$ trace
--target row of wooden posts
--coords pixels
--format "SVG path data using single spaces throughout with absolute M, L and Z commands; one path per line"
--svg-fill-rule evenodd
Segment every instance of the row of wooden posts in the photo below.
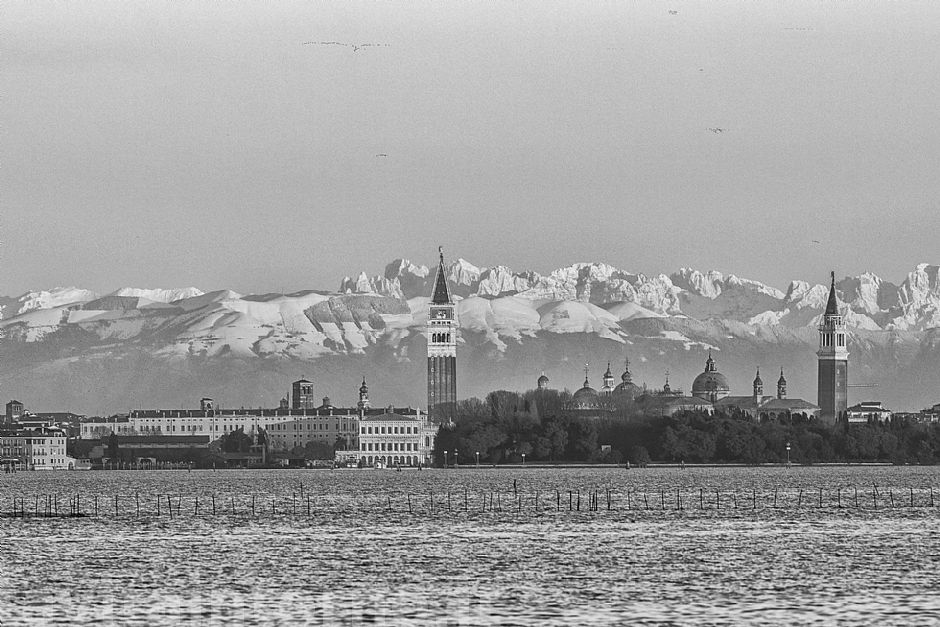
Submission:
M 75 517 L 96 516 L 113 511 L 115 516 L 120 516 L 122 503 L 119 494 L 104 500 L 97 495 L 88 498 L 77 494 L 60 502 L 59 494 L 35 496 L 28 501 L 26 497 L 12 497 L 10 515 L 14 517 Z M 481 511 L 501 512 L 505 502 L 507 510 L 523 511 L 524 501 L 531 500 L 535 511 L 545 511 L 555 505 L 555 511 L 582 511 L 582 490 L 568 490 L 566 500 L 562 491 L 548 492 L 545 498 L 541 492 L 529 493 L 528 497 L 514 487 L 512 492 L 489 491 L 480 493 L 479 507 Z M 627 510 L 674 510 L 695 509 L 723 509 L 722 492 L 698 489 L 698 499 L 687 497 L 683 501 L 683 490 L 677 487 L 674 492 L 661 489 L 650 498 L 650 492 L 627 489 L 623 499 Z M 837 488 L 835 507 L 873 508 L 887 507 L 934 507 L 933 487 L 918 500 L 912 487 L 896 499 L 893 487 L 883 492 L 875 486 L 860 494 L 858 488 L 847 489 Z M 269 504 L 256 495 L 251 495 L 250 503 L 237 501 L 234 494 L 218 500 L 214 494 L 200 500 L 199 496 L 193 497 L 192 512 L 194 516 L 222 513 L 239 514 L 278 514 L 278 499 L 272 496 Z M 461 510 L 469 512 L 471 507 L 470 488 L 456 494 L 456 508 L 450 491 L 436 499 L 433 491 L 427 494 L 428 512 Z M 777 488 L 771 497 L 767 494 L 765 503 L 760 503 L 756 489 L 744 494 L 740 500 L 736 491 L 725 495 L 724 508 L 757 509 L 761 506 L 781 507 Z M 153 499 L 154 507 L 148 513 L 178 517 L 183 515 L 183 495 L 158 495 Z M 586 492 L 586 511 L 600 511 L 602 501 L 608 511 L 618 509 L 615 499 L 617 493 L 610 488 Z M 311 494 L 301 488 L 300 493 L 292 493 L 289 508 L 283 508 L 280 513 L 311 515 L 315 507 Z M 796 508 L 815 505 L 819 508 L 824 507 L 824 488 L 813 490 L 798 489 Z M 404 497 L 408 512 L 414 514 L 419 494 L 405 493 Z M 133 499 L 135 516 L 140 517 L 147 503 L 135 492 Z M 386 496 L 386 511 L 395 511 L 391 494 Z

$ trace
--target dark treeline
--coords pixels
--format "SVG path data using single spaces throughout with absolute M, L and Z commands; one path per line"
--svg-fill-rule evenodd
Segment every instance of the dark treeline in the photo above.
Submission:
M 523 393 L 494 391 L 483 400 L 473 398 L 459 402 L 455 427 L 441 429 L 436 442 L 436 458 L 443 463 L 445 450 L 451 465 L 457 450 L 459 464 L 475 464 L 477 451 L 481 463 L 519 463 L 525 454 L 525 461 L 625 463 L 640 465 L 650 462 L 727 463 L 786 463 L 788 442 L 790 446 L 789 459 L 794 463 L 847 462 L 880 462 L 930 464 L 940 463 L 940 424 L 922 424 L 899 419 L 886 423 L 828 425 L 802 416 L 760 421 L 740 416 L 686 412 L 669 417 L 645 416 L 625 408 L 609 419 L 569 417 L 563 407 L 569 397 L 565 392 L 549 390 Z

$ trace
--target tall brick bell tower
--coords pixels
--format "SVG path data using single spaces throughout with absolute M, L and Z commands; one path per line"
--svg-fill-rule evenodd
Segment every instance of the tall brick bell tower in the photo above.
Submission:
M 428 412 L 431 420 L 437 424 L 453 422 L 456 416 L 456 350 L 458 326 L 454 304 L 450 298 L 447 286 L 443 250 L 439 248 L 440 259 L 430 304 L 427 326 L 428 376 Z
M 818 327 L 819 334 L 818 365 L 818 404 L 821 410 L 820 418 L 825 421 L 831 423 L 843 418 L 847 408 L 847 375 L 848 355 L 846 340 L 845 323 L 839 312 L 835 288 L 835 273 L 832 271 L 830 292 L 822 323 Z

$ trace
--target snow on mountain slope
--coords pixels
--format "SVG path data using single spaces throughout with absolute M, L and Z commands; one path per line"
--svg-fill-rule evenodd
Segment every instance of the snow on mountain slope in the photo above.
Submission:
M 202 291 L 194 287 L 171 289 L 162 289 L 134 288 L 126 287 L 113 292 L 108 296 L 125 296 L 142 298 L 154 302 L 170 303 L 172 302 L 202 295 Z
M 0 318 L 5 317 L 10 318 L 36 309 L 46 309 L 83 303 L 97 298 L 97 294 L 88 290 L 72 287 L 58 287 L 51 290 L 28 292 L 15 299 L 7 299 L 8 303 L 3 314 Z

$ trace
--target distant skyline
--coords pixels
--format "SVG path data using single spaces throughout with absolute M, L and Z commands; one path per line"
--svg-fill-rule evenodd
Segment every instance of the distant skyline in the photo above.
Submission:
M 839 277 L 869 271 L 897 283 L 920 262 L 939 263 L 936 241 L 940 228 L 940 48 L 936 44 L 940 7 L 930 2 L 816 3 L 684 2 L 624 3 L 279 3 L 273 6 L 210 3 L 10 2 L 0 32 L 4 77 L 0 222 L 0 296 L 71 285 L 105 293 L 123 286 L 229 288 L 243 293 L 337 288 L 343 275 L 378 274 L 397 256 L 431 267 L 442 244 L 448 258 L 543 272 L 580 261 L 595 261 L 646 274 L 670 273 L 684 266 L 735 273 L 783 289 L 795 278 L 823 284 L 831 267 Z

